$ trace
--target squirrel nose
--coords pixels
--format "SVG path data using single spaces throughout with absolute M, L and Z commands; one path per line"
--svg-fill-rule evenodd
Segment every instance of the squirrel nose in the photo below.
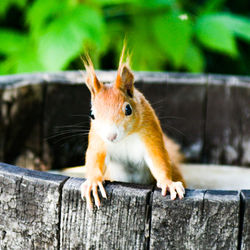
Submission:
M 117 137 L 117 133 L 115 132 L 116 133 L 112 133 L 107 136 L 107 139 L 110 141 L 114 141 Z

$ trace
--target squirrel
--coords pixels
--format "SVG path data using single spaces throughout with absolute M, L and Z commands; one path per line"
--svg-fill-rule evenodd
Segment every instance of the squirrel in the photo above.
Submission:
M 81 197 L 86 199 L 88 209 L 92 209 L 93 205 L 91 194 L 92 191 L 95 205 L 100 208 L 100 200 L 98 194 L 98 186 L 103 198 L 107 198 L 106 192 L 103 183 L 105 180 L 137 183 L 144 184 L 151 184 L 156 182 L 157 186 L 162 189 L 163 197 L 169 190 L 171 199 L 174 200 L 178 194 L 180 199 L 184 198 L 186 184 L 178 167 L 183 158 L 179 150 L 179 146 L 174 141 L 170 139 L 163 133 L 160 122 L 151 106 L 142 93 L 134 87 L 134 76 L 129 66 L 128 59 L 124 62 L 125 47 L 124 46 L 121 55 L 116 79 L 113 84 L 104 84 L 99 81 L 95 73 L 93 64 L 89 56 L 83 60 L 87 75 L 85 82 L 91 94 L 91 121 L 85 162 L 86 172 L 86 181 L 81 184 Z

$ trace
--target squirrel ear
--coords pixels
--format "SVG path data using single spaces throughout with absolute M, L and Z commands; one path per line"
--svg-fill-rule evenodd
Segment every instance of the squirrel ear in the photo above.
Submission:
M 101 84 L 95 74 L 89 74 L 87 71 L 87 76 L 85 81 L 86 85 L 89 89 L 92 95 L 96 95 L 94 94 L 98 93 L 102 86 L 102 82 Z
M 134 76 L 129 67 L 125 64 L 124 63 L 118 71 L 117 80 L 116 78 L 115 87 L 116 87 L 123 90 L 131 97 L 133 96 L 134 86 Z
M 85 82 L 90 91 L 92 95 L 94 95 L 99 92 L 99 91 L 102 87 L 104 85 L 100 82 L 99 81 L 95 73 L 93 64 L 88 54 L 86 56 L 86 60 L 82 59 L 86 70 L 87 76 Z

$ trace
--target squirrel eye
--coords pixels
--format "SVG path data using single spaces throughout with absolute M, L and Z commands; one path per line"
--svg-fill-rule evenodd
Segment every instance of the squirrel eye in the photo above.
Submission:
M 95 117 L 92 110 L 91 110 L 89 115 L 91 119 L 93 119 L 94 121 Z
M 132 109 L 130 105 L 131 104 L 127 104 L 125 108 L 125 115 L 128 116 L 132 114 Z

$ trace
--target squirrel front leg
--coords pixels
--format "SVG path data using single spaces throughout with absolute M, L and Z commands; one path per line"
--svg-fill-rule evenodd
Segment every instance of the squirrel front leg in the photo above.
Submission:
M 168 190 L 170 194 L 171 199 L 174 200 L 178 194 L 179 198 L 182 199 L 185 193 L 185 190 L 181 181 L 174 182 L 172 178 L 172 165 L 161 134 L 157 134 L 145 137 L 144 142 L 146 146 L 147 155 L 145 159 L 149 167 L 152 174 L 157 182 L 157 186 L 162 189 L 162 195 L 165 196 Z
M 104 176 L 105 161 L 106 153 L 103 146 L 98 140 L 98 138 L 92 138 L 97 136 L 95 136 L 90 134 L 90 139 L 91 137 L 89 144 L 86 154 L 86 176 L 87 180 L 81 185 L 81 194 L 82 198 L 86 197 L 87 207 L 90 211 L 91 210 L 93 206 L 91 196 L 91 191 L 93 194 L 95 205 L 99 208 L 100 206 L 100 200 L 98 194 L 98 186 L 101 192 L 101 193 L 104 198 L 107 198 L 105 190 L 103 186 Z

